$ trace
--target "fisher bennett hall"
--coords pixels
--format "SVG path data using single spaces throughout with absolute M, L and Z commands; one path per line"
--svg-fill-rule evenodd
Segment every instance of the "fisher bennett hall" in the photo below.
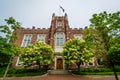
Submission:
M 54 51 L 54 61 L 50 64 L 50 68 L 54 70 L 61 69 L 65 70 L 65 62 L 61 53 L 63 49 L 63 46 L 66 42 L 67 41 L 71 39 L 76 38 L 76 37 L 81 40 L 84 38 L 83 32 L 83 28 L 76 28 L 72 28 L 69 26 L 68 15 L 66 13 L 62 16 L 56 16 L 54 12 L 52 15 L 51 22 L 51 24 L 49 28 L 45 29 L 47 28 L 36 28 L 34 25 L 31 29 L 29 28 L 23 28 L 23 27 L 19 29 L 16 30 L 18 38 L 15 43 L 16 43 L 21 47 L 26 47 L 30 44 L 34 44 L 37 40 L 44 41 L 44 42 L 52 47 Z M 83 62 L 81 63 L 81 67 L 98 67 L 99 65 L 98 61 L 94 58 L 93 58 L 92 62 L 87 63 Z M 16 68 L 20 68 L 22 66 L 19 64 L 21 60 L 20 61 L 20 57 L 16 56 L 13 61 L 13 63 L 12 67 Z M 74 68 L 77 66 L 74 64 L 70 64 L 70 68 Z M 87 27 L 84 28 L 85 30 Z

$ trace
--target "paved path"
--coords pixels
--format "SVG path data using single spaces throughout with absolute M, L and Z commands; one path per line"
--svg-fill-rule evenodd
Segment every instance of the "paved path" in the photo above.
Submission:
M 45 76 L 41 76 L 29 77 L 22 77 L 10 78 L 5 79 L 7 80 L 115 80 L 114 76 L 81 76 L 67 75 L 43 75 Z M 1 78 L 0 80 L 2 80 Z M 120 80 L 120 77 L 119 78 Z

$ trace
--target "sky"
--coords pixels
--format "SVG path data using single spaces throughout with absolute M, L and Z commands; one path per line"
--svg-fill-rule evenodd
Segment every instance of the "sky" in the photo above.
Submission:
M 60 6 L 62 6 L 67 14 L 68 16 L 69 24 L 71 28 L 84 28 L 85 26 L 89 26 L 90 22 L 89 21 L 90 18 L 92 18 L 92 14 L 97 13 L 103 12 L 104 11 L 108 11 L 106 12 L 111 13 L 115 12 L 120 11 L 120 0 L 0 0 L 0 25 L 1 25 L 5 24 L 4 19 L 6 19 L 12 16 L 14 18 L 19 22 L 20 22 L 22 27 L 28 28 L 32 28 L 32 26 L 35 26 L 37 28 L 49 28 L 51 24 L 51 22 L 52 14 L 55 13 L 55 15 L 59 16 L 63 16 L 64 14 L 60 8 Z

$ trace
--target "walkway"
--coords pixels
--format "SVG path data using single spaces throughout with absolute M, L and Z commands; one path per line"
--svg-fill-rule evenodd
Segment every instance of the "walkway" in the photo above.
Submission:
M 114 76 L 80 76 L 66 75 L 43 75 L 45 76 L 41 76 L 29 77 L 24 77 L 10 78 L 5 79 L 7 80 L 115 80 Z M 1 78 L 0 80 L 2 80 Z M 119 78 L 120 80 L 120 77 Z

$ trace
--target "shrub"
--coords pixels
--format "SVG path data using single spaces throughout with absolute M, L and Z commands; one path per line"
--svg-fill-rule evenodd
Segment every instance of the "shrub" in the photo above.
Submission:
M 0 74 L 4 74 L 6 69 L 7 68 L 0 68 Z
M 25 69 L 27 68 L 20 69 L 10 68 L 8 72 L 8 74 L 16 74 L 29 73 L 35 73 L 41 71 L 45 71 L 43 70 L 37 70 L 39 71 L 32 69 Z
M 27 76 L 31 76 L 42 75 L 48 72 L 45 71 L 47 70 L 41 70 L 27 69 L 25 68 L 21 69 L 9 68 L 7 75 L 7 76 L 12 77 L 10 76 L 15 77 Z M 0 68 L 0 77 L 2 77 L 4 75 L 6 68 Z
M 112 70 L 108 68 L 83 68 L 78 71 L 77 69 L 73 70 L 73 72 L 71 73 L 78 74 L 91 74 L 102 73 L 100 74 L 104 73 L 103 74 L 107 72 L 110 72 L 108 73 L 112 72 Z
M 115 66 L 116 71 L 119 72 L 120 72 L 120 66 Z

